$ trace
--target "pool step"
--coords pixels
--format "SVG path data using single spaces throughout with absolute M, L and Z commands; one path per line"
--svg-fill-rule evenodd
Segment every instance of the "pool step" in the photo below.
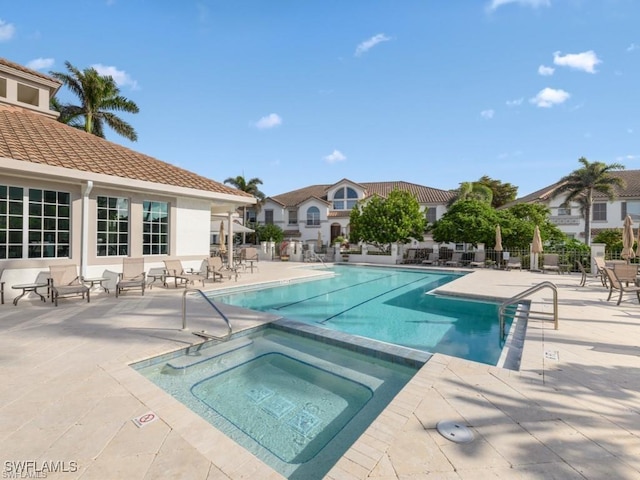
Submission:
M 221 344 L 212 349 L 211 353 L 207 354 L 200 351 L 196 351 L 195 354 L 180 356 L 171 360 L 163 367 L 162 372 L 164 374 L 173 375 L 184 374 L 187 368 L 194 366 L 201 363 L 215 358 L 240 349 L 244 348 L 253 344 L 253 340 L 248 339 L 244 339 L 225 344 Z

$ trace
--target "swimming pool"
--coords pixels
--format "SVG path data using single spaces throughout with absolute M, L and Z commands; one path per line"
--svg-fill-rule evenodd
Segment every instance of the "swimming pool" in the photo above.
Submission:
M 322 478 L 411 378 L 429 356 L 419 359 L 397 356 L 392 361 L 365 355 L 343 347 L 334 338 L 323 342 L 287 331 L 286 327 L 271 325 L 240 333 L 227 342 L 214 345 L 209 343 L 134 364 L 134 368 L 287 478 L 294 479 Z
M 317 280 L 251 290 L 230 291 L 219 294 L 209 293 L 209 297 L 216 301 L 232 305 L 280 315 L 287 318 L 385 342 L 434 353 L 442 353 L 496 366 L 504 344 L 500 341 L 498 318 L 499 305 L 494 302 L 436 295 L 429 292 L 459 277 L 465 273 L 429 270 L 380 267 L 346 266 L 337 265 L 331 268 L 334 276 Z M 512 319 L 508 319 L 506 326 L 510 327 Z

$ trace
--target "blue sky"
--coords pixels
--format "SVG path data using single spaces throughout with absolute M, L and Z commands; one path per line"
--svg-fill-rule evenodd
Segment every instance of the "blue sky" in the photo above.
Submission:
M 443 189 L 456 188 L 460 182 L 476 180 L 484 175 L 519 186 L 519 196 L 547 186 L 578 167 L 578 158 L 624 164 L 627 169 L 640 169 L 640 29 L 640 3 L 636 0 L 273 0 L 265 1 L 115 0 L 17 1 L 0 0 L 0 56 L 44 72 L 65 71 L 65 60 L 82 69 L 91 66 L 114 76 L 124 95 L 139 104 L 139 115 L 121 115 L 137 129 L 139 141 L 132 143 L 107 130 L 107 139 L 219 181 L 239 175 L 263 179 L 262 192 L 274 195 L 313 184 L 331 184 L 345 178 L 358 182 L 401 180 Z M 72 99 L 63 91 L 62 100 Z

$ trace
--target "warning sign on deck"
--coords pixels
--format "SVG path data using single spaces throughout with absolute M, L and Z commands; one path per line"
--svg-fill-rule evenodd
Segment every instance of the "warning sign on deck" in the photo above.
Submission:
M 137 425 L 136 426 L 140 428 L 145 426 L 154 421 L 158 418 L 156 414 L 150 411 L 131 420 Z

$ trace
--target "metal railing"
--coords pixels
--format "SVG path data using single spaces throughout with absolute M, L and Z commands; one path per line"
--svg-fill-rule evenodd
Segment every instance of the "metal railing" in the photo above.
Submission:
M 182 330 L 188 331 L 187 322 L 186 295 L 189 293 L 198 292 L 218 314 L 224 321 L 227 327 L 227 332 L 222 338 L 208 333 L 204 330 L 199 332 L 193 332 L 194 335 L 202 336 L 206 338 L 224 341 L 228 340 L 232 332 L 232 328 L 228 319 L 224 313 L 199 289 L 191 289 L 185 288 L 182 297 Z
M 502 302 L 499 309 L 500 335 L 500 341 L 504 340 L 505 336 L 505 319 L 508 314 L 515 314 L 519 302 L 525 298 L 545 288 L 550 288 L 553 292 L 553 312 L 537 311 L 529 311 L 529 318 L 534 318 L 543 320 L 547 320 L 551 317 L 554 322 L 554 329 L 558 330 L 558 308 L 557 289 L 556 285 L 548 281 L 544 281 Z M 539 317 L 531 316 L 531 314 L 542 315 Z

